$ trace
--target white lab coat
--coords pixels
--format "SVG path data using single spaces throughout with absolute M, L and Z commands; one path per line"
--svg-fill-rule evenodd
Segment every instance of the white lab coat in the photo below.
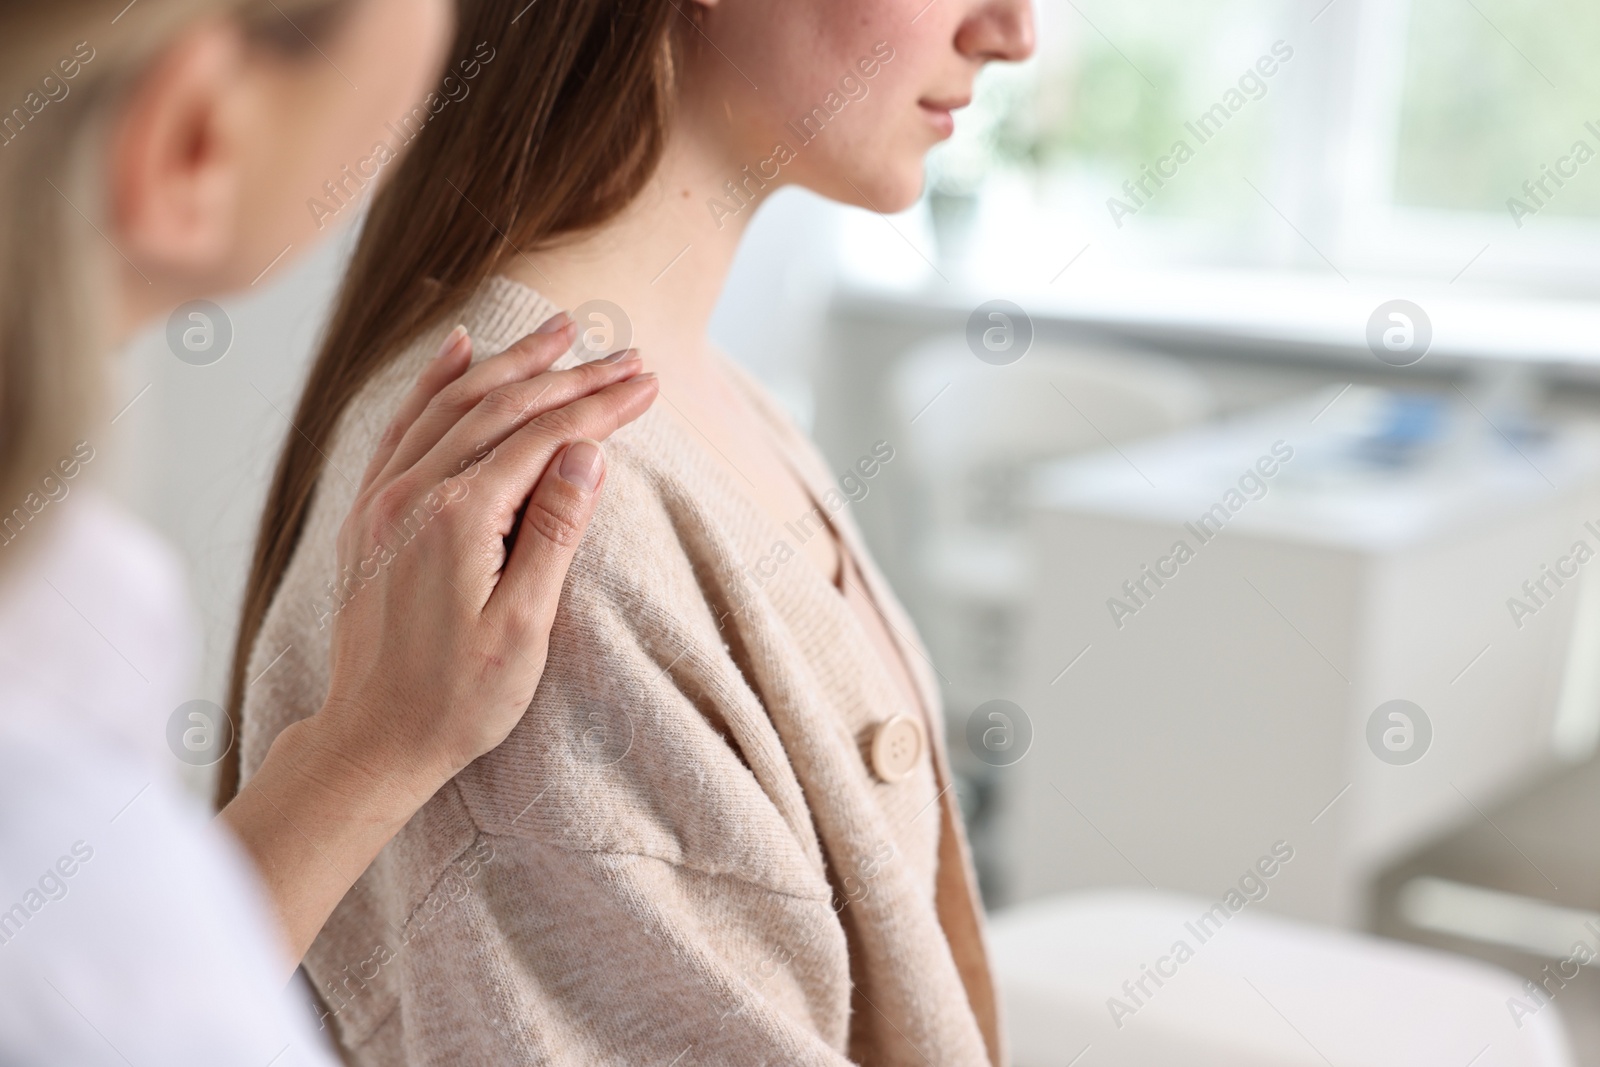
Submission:
M 308 1006 L 284 986 L 278 938 L 245 857 L 177 782 L 181 766 L 167 746 L 167 719 L 188 698 L 196 644 L 179 562 L 158 537 L 102 497 L 81 488 L 57 504 L 49 522 L 32 524 L 3 552 L 34 549 L 0 586 L 0 1061 L 9 1067 L 149 1064 L 260 1067 L 330 1067 L 333 1062 Z

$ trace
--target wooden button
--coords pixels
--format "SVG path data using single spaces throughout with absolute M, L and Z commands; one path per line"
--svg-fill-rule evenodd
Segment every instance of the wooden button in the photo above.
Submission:
M 896 783 L 904 780 L 912 774 L 922 757 L 925 744 L 924 730 L 920 722 L 914 717 L 902 714 L 885 721 L 876 728 L 870 746 L 870 756 L 873 773 L 883 782 Z

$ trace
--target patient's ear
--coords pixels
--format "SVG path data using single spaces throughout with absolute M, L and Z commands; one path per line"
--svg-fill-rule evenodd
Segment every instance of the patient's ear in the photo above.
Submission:
M 145 273 L 186 275 L 213 270 L 226 259 L 236 236 L 242 184 L 240 140 L 248 124 L 248 98 L 240 89 L 244 46 L 236 26 L 225 20 L 207 20 L 190 29 L 163 50 L 137 82 L 112 131 L 108 161 L 112 223 L 118 248 Z

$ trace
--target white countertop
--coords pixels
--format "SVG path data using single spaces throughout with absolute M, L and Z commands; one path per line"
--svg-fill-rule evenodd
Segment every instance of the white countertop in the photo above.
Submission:
M 1280 441 L 1294 453 L 1260 489 L 1249 483 L 1233 501 L 1245 501 L 1227 521 L 1228 531 L 1377 552 L 1389 551 L 1454 533 L 1600 482 L 1600 426 L 1569 425 L 1553 429 L 1543 440 L 1522 439 L 1513 446 L 1463 400 L 1441 412 L 1441 426 L 1418 461 L 1389 468 L 1370 461 L 1373 427 L 1392 414 L 1392 393 L 1354 387 L 1343 394 L 1331 389 L 1296 403 L 1158 439 L 1050 464 L 1037 474 L 1035 503 L 1046 509 L 1170 522 L 1179 531 L 1220 501 Z

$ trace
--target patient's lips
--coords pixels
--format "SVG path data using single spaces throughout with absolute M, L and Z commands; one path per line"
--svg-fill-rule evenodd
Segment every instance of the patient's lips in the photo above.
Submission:
M 939 99 L 925 98 L 919 100 L 919 106 L 939 133 L 941 138 L 948 138 L 954 131 L 954 111 L 966 106 L 970 103 L 970 96 L 965 97 L 952 97 Z

